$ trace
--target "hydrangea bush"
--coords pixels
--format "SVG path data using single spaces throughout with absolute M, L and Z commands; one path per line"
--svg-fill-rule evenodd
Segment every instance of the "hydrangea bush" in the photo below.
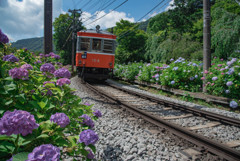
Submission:
M 207 81 L 206 85 L 207 93 L 211 95 L 221 96 L 226 97 L 233 99 L 235 103 L 230 103 L 229 106 L 233 108 L 239 107 L 240 102 L 239 97 L 240 99 L 240 60 L 236 58 L 232 58 L 228 60 L 226 60 L 215 58 L 212 61 L 212 65 L 209 71 L 204 71 L 205 77 L 203 77 L 203 66 L 202 62 L 198 61 L 188 61 L 181 57 L 175 60 L 171 59 L 169 64 L 153 63 L 154 64 L 146 63 L 130 63 L 126 65 L 115 65 L 114 72 L 114 76 L 127 79 L 131 81 L 136 80 L 157 84 L 172 88 L 180 89 L 193 92 L 202 92 L 203 84 L 202 85 L 203 79 Z
M 59 61 L 60 57 L 54 53 L 50 53 L 46 55 L 42 54 L 37 55 L 25 49 L 13 50 L 4 42 L 3 46 L 5 50 L 0 49 L 0 133 L 0 158 L 4 160 L 22 158 L 22 160 L 60 160 L 63 153 L 72 156 L 82 156 L 83 160 L 94 158 L 94 154 L 96 150 L 93 144 L 86 145 L 79 142 L 79 136 L 82 132 L 92 128 L 94 124 L 94 120 L 97 120 L 100 111 L 95 116 L 91 106 L 84 105 L 79 97 L 73 94 L 75 90 L 69 87 L 71 74 L 68 69 L 62 68 L 62 64 Z M 79 117 L 86 114 L 92 122 L 89 124 L 82 124 L 83 118 Z M 89 142 L 96 142 L 97 134 Z M 61 151 L 59 147 L 64 147 Z

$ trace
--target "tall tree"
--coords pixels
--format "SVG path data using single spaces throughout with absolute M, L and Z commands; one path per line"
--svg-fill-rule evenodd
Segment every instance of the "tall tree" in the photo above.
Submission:
M 116 27 L 114 29 L 114 34 L 117 35 L 117 39 L 118 45 L 116 51 L 116 62 L 123 63 L 128 62 L 139 61 L 144 59 L 145 48 L 145 44 L 147 37 L 146 33 L 142 30 L 138 29 L 138 26 L 135 26 L 135 24 L 130 22 L 126 20 L 120 20 L 122 21 L 116 23 Z
M 54 37 L 54 43 L 56 47 L 56 51 L 60 54 L 63 60 L 63 64 L 71 64 L 71 53 L 72 47 L 71 40 L 72 34 L 71 34 L 73 29 L 72 28 L 73 16 L 72 16 L 67 13 L 65 14 L 60 14 L 60 15 L 58 18 L 57 17 L 53 23 L 54 31 L 53 39 Z M 77 31 L 79 31 L 83 29 L 84 28 L 80 20 L 80 14 L 77 14 L 76 16 L 78 21 L 76 22 L 75 26 L 77 27 Z

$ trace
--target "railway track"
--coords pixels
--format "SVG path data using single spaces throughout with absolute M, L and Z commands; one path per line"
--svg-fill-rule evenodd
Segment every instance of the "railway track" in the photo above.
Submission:
M 95 92 L 106 98 L 112 102 L 118 103 L 121 107 L 125 108 L 132 113 L 157 126 L 162 127 L 170 131 L 176 135 L 181 137 L 199 146 L 199 147 L 203 147 L 205 151 L 208 151 L 228 160 L 239 160 L 240 156 L 240 151 L 233 148 L 240 145 L 240 140 L 232 140 L 227 142 L 221 143 L 225 140 L 220 141 L 216 141 L 197 133 L 196 131 L 203 128 L 207 128 L 219 126 L 233 126 L 239 128 L 240 124 L 240 120 L 223 116 L 218 114 L 213 113 L 204 111 L 183 105 L 164 100 L 154 97 L 149 96 L 145 94 L 139 93 L 131 90 L 125 89 L 115 85 L 109 84 L 101 85 L 96 87 L 93 85 L 86 83 L 86 86 Z M 171 120 L 190 118 L 192 117 L 198 117 L 203 118 L 209 120 L 206 124 L 196 126 L 186 127 L 175 123 Z M 175 112 L 175 114 L 178 112 L 177 116 L 170 116 L 165 113 L 171 114 L 171 112 Z M 150 108 L 144 108 L 144 102 L 148 104 Z M 107 90 L 113 92 L 106 92 L 105 88 L 112 88 L 111 90 Z

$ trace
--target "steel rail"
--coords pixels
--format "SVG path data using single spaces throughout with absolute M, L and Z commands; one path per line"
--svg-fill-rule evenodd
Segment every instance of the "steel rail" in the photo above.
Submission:
M 110 84 L 107 84 L 110 86 L 134 95 L 140 96 L 141 97 L 158 103 L 165 106 L 180 110 L 189 112 L 195 115 L 202 116 L 203 116 L 209 119 L 221 122 L 221 123 L 235 126 L 240 127 L 240 120 L 235 118 L 231 118 L 226 116 L 214 113 L 207 111 L 205 111 L 198 109 L 186 106 L 187 105 L 184 105 L 159 98 L 154 97 L 144 94 L 134 91 L 133 91 L 126 89 Z
M 88 88 L 106 98 L 112 102 L 114 102 L 118 104 L 122 107 L 135 114 L 136 114 L 147 121 L 157 126 L 162 127 L 167 129 L 174 134 L 201 147 L 204 147 L 205 150 L 224 158 L 230 161 L 235 161 L 239 160 L 240 156 L 240 152 L 231 148 L 230 148 L 225 145 L 209 139 L 203 136 L 198 134 L 191 131 L 186 128 L 180 126 L 173 123 L 171 123 L 160 118 L 152 115 L 148 112 L 139 109 L 133 106 L 123 102 L 109 94 L 108 94 L 100 89 L 94 87 L 87 83 L 85 83 Z

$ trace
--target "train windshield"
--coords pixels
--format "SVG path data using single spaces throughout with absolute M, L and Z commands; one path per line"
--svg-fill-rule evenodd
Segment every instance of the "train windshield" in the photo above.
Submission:
M 102 42 L 101 39 L 94 39 L 96 38 L 92 39 L 92 51 L 101 51 L 101 46 Z
M 77 47 L 77 51 L 90 51 L 104 53 L 109 53 L 114 54 L 115 50 L 115 40 L 111 40 L 95 38 L 78 37 Z
M 80 49 L 81 50 L 85 51 L 89 51 L 90 49 L 90 38 L 81 38 Z

